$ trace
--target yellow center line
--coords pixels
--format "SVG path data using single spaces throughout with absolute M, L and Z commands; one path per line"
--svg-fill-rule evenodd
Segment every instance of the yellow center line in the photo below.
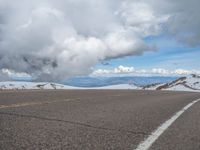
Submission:
M 21 107 L 30 106 L 39 105 L 48 104 L 60 102 L 67 102 L 73 100 L 78 100 L 79 98 L 75 99 L 68 99 L 60 100 L 50 101 L 36 102 L 28 102 L 15 104 L 5 105 L 0 105 L 0 109 L 13 108 Z

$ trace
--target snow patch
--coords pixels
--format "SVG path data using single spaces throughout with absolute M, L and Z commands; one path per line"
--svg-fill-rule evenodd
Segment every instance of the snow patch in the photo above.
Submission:
M 117 85 L 113 85 L 100 87 L 92 88 L 93 89 L 142 89 L 140 87 L 130 84 L 121 84 Z

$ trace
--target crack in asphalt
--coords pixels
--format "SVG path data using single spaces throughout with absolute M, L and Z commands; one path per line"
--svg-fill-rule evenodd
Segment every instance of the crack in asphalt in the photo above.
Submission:
M 143 132 L 137 132 L 129 130 L 117 129 L 108 128 L 95 126 L 92 125 L 79 122 L 70 121 L 66 120 L 51 118 L 42 117 L 38 116 L 31 115 L 27 115 L 14 113 L 0 112 L 1 115 L 6 115 L 19 117 L 26 118 L 31 118 L 43 120 L 49 121 L 53 121 L 67 123 L 75 125 L 78 125 L 90 128 L 102 130 L 113 131 L 121 132 L 125 132 L 138 135 L 148 135 L 147 133 Z

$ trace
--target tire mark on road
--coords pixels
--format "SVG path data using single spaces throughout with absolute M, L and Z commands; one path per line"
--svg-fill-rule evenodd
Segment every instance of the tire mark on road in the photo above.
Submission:
M 95 126 L 89 124 L 78 122 L 65 120 L 53 118 L 42 117 L 38 116 L 30 115 L 20 114 L 14 113 L 0 112 L 1 115 L 6 115 L 18 117 L 27 118 L 31 118 L 38 119 L 46 121 L 51 121 L 60 122 L 76 125 L 82 126 L 95 129 L 103 130 L 112 131 L 123 132 L 139 135 L 148 135 L 147 133 L 143 132 L 137 132 L 129 130 L 117 129 L 103 127 Z

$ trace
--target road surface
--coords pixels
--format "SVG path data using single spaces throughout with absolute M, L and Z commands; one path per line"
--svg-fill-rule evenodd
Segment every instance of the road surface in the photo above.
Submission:
M 157 91 L 112 90 L 62 90 L 56 91 L 52 90 L 32 91 L 0 91 L 0 150 L 28 149 L 31 150 L 39 149 L 58 150 L 62 149 L 75 150 L 133 150 L 138 148 L 140 144 L 144 142 L 163 124 L 186 106 L 200 98 L 200 93 L 179 92 Z M 192 105 L 166 128 L 160 136 L 154 141 L 148 149 L 155 150 L 200 150 L 200 102 L 197 102 Z

